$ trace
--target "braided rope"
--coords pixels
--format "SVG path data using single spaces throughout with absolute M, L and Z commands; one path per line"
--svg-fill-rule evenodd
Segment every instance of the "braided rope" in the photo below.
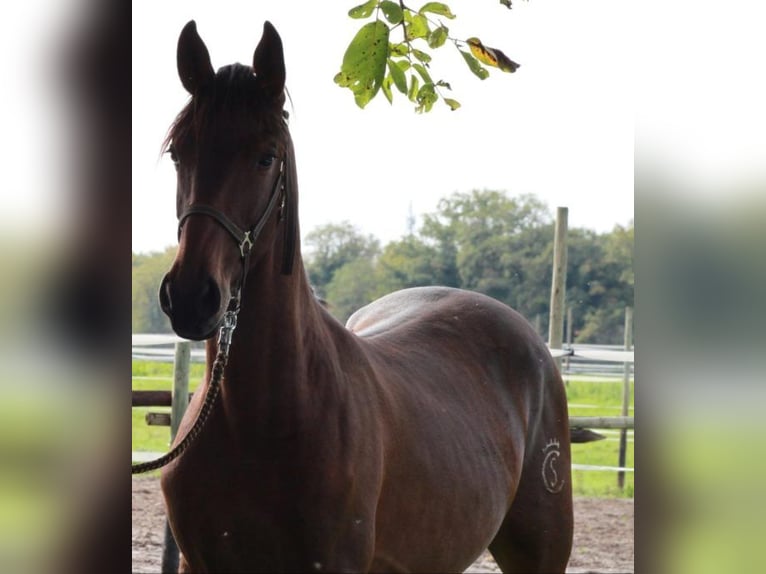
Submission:
M 213 408 L 220 391 L 220 384 L 228 358 L 229 341 L 219 339 L 219 348 L 211 372 L 211 380 L 202 406 L 192 427 L 180 442 L 170 451 L 161 457 L 152 461 L 132 465 L 132 474 L 138 474 L 161 468 L 177 458 L 184 452 L 199 435 Z

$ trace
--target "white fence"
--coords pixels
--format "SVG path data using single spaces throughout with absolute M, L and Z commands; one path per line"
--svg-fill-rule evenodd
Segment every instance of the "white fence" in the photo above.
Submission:
M 549 349 L 554 358 L 570 359 L 562 365 L 562 375 L 566 381 L 570 375 L 580 376 L 585 373 L 592 377 L 601 377 L 613 381 L 623 374 L 626 386 L 633 378 L 634 351 L 621 350 L 616 346 L 590 345 L 572 345 L 562 349 Z M 182 344 L 190 347 L 189 362 L 204 363 L 206 355 L 202 343 L 195 343 L 171 334 L 132 334 L 132 359 L 162 362 L 175 362 L 177 355 L 177 345 Z M 633 434 L 634 417 L 625 416 L 628 411 L 627 405 L 623 405 L 623 417 L 570 417 L 570 427 L 575 428 L 619 429 L 621 445 L 621 460 L 624 460 L 625 443 L 629 440 L 628 433 Z M 604 466 L 572 464 L 572 470 L 579 470 L 621 472 L 634 472 L 634 468 L 627 467 L 622 464 L 618 466 Z M 188 364 L 180 368 L 176 365 L 176 372 L 186 373 L 186 380 L 175 380 L 174 393 L 188 393 Z M 152 453 L 136 451 L 132 456 L 134 462 L 156 458 L 165 453 Z M 154 416 L 155 424 L 168 424 L 166 416 Z M 170 421 L 172 427 L 177 428 L 177 421 Z M 610 370 L 604 366 L 615 365 Z

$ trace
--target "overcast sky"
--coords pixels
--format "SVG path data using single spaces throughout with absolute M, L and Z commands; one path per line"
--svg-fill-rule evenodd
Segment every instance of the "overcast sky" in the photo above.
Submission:
M 471 74 L 457 51 L 449 43 L 435 52 L 430 75 L 449 81 L 463 108 L 453 113 L 441 101 L 430 114 L 416 115 L 411 104 L 395 91 L 393 108 L 380 94 L 364 111 L 357 108 L 350 92 L 332 83 L 347 45 L 362 22 L 346 17 L 352 2 L 226 2 L 133 2 L 133 250 L 159 250 L 176 242 L 175 174 L 171 161 L 158 155 L 167 127 L 188 98 L 176 75 L 176 44 L 180 29 L 193 18 L 217 68 L 235 61 L 249 64 L 266 18 L 276 26 L 285 47 L 288 88 L 292 97 L 290 128 L 295 142 L 300 190 L 300 215 L 303 235 L 318 225 L 346 220 L 386 242 L 405 234 L 410 204 L 416 216 L 433 211 L 440 197 L 477 188 L 501 189 L 511 194 L 533 193 L 546 202 L 554 213 L 557 206 L 570 207 L 570 226 L 606 231 L 633 218 L 633 104 L 632 100 L 630 14 L 618 1 L 533 0 L 516 3 L 511 12 L 492 0 L 449 2 L 458 19 L 447 23 L 454 38 L 480 37 L 486 45 L 500 48 L 522 68 L 512 75 L 495 71 L 483 82 Z

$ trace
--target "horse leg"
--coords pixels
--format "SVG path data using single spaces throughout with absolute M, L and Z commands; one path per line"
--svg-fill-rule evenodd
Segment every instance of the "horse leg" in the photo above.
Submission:
M 564 573 L 568 562 L 571 549 L 573 524 L 571 509 L 571 503 L 566 503 L 563 497 L 558 497 L 557 502 L 546 502 L 542 504 L 514 504 L 489 547 L 490 552 L 503 573 Z
M 560 449 L 555 445 L 549 445 L 547 449 L 543 443 L 526 462 L 516 494 L 509 510 L 489 549 L 503 573 L 564 573 L 570 556 L 573 530 L 573 514 L 571 494 L 570 459 L 569 446 Z

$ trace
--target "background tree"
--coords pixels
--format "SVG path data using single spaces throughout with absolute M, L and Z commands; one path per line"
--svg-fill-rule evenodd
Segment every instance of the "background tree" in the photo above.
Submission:
M 371 259 L 377 256 L 380 251 L 379 241 L 371 235 L 364 235 L 357 228 L 347 221 L 339 223 L 331 223 L 316 228 L 306 235 L 305 242 L 307 247 L 306 266 L 310 281 L 319 295 L 326 296 L 326 289 L 336 272 L 346 264 L 359 259 Z
M 380 296 L 391 291 L 404 288 L 438 284 L 438 285 L 457 286 L 456 273 L 453 263 L 447 261 L 439 247 L 428 243 L 423 239 L 414 234 L 410 234 L 399 240 L 387 244 L 378 260 L 376 271 L 378 286 L 376 290 L 376 295 Z
M 375 260 L 371 258 L 360 257 L 346 263 L 335 272 L 331 280 L 326 286 L 326 297 L 329 302 L 329 310 L 343 323 L 353 312 L 377 298 L 378 284 L 375 274 Z
M 135 255 L 132 256 L 132 332 L 157 333 L 171 333 L 172 329 L 168 318 L 161 310 L 158 299 L 158 291 L 161 280 L 172 264 L 177 248 L 169 247 L 164 252 Z
M 540 333 L 544 336 L 547 330 L 552 269 L 553 225 L 550 211 L 543 202 L 531 195 L 510 196 L 494 190 L 474 190 L 467 193 L 455 193 L 440 201 L 435 212 L 426 215 L 420 228 L 382 248 L 373 236 L 364 234 L 347 222 L 329 224 L 316 228 L 306 236 L 307 251 L 305 259 L 308 274 L 320 295 L 328 300 L 331 312 L 343 323 L 354 310 L 387 293 L 402 288 L 427 285 L 443 285 L 470 289 L 490 295 L 518 310 L 532 322 L 540 315 Z M 633 227 L 632 223 L 602 234 L 586 229 L 569 229 L 568 241 L 567 304 L 573 307 L 575 342 L 620 344 L 623 336 L 624 306 L 633 304 L 634 290 L 633 267 Z M 170 326 L 157 301 L 157 290 L 174 257 L 175 247 L 164 252 L 133 256 L 133 332 L 170 332 Z
M 523 195 L 512 198 L 501 192 L 489 190 L 474 190 L 469 193 L 456 193 L 439 202 L 436 213 L 425 216 L 422 234 L 446 250 L 446 254 L 453 255 L 458 280 L 455 286 L 482 292 L 517 308 L 527 302 L 522 295 L 522 285 L 535 278 L 539 265 L 531 260 L 538 258 L 553 237 L 535 231 L 550 225 L 551 216 L 545 204 L 532 195 Z
M 634 306 L 633 243 L 633 222 L 626 227 L 616 225 L 612 232 L 596 237 L 591 248 L 594 252 L 583 259 L 583 266 L 588 268 L 588 275 L 577 279 L 575 285 L 585 286 L 587 304 L 583 310 L 581 323 L 575 322 L 576 342 L 595 342 L 608 341 L 617 344 L 621 342 L 624 328 L 624 306 Z

